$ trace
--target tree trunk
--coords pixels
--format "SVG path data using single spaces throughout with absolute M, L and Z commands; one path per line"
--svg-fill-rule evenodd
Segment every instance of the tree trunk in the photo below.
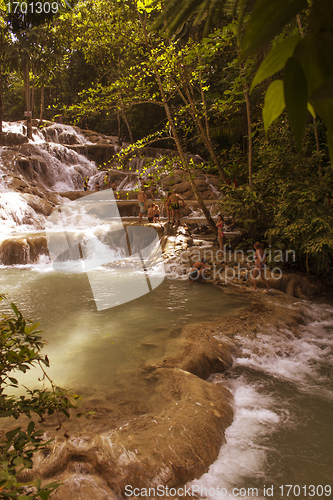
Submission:
M 2 132 L 3 113 L 3 86 L 2 82 L 3 76 L 1 71 L 0 73 L 0 132 Z
M 250 100 L 248 88 L 247 84 L 243 91 L 246 104 L 247 120 L 247 124 L 248 138 L 247 142 L 248 146 L 248 164 L 249 182 L 249 186 L 252 186 L 252 151 L 253 147 L 252 138 L 252 128 L 251 119 Z
M 129 133 L 130 143 L 133 144 L 134 142 L 132 131 L 128 121 L 127 116 L 125 110 L 124 104 L 123 103 L 122 96 L 120 96 L 121 106 L 122 116 L 124 120 L 127 127 L 128 133 Z
M 207 221 L 209 225 L 215 234 L 217 234 L 217 228 L 213 220 L 209 211 L 201 197 L 200 193 L 198 191 L 192 176 L 190 170 L 187 159 L 179 138 L 175 125 L 172 114 L 165 95 L 161 79 L 157 69 L 154 67 L 155 74 L 159 87 L 161 93 L 162 99 L 172 133 L 173 138 L 174 138 L 178 153 L 181 159 L 184 168 L 188 176 L 194 195 L 197 200 L 199 205 L 202 210 Z
M 30 96 L 29 72 L 29 60 L 26 56 L 22 62 L 23 75 L 25 91 L 26 111 L 31 113 Z M 27 135 L 28 139 L 32 139 L 32 123 L 31 116 L 27 116 Z
M 217 234 L 217 228 L 210 214 L 210 213 L 200 195 L 194 182 L 186 156 L 180 141 L 175 124 L 167 99 L 164 90 L 161 78 L 157 68 L 154 64 L 153 66 L 155 76 L 158 84 L 162 99 L 163 104 L 169 123 L 176 146 L 185 171 L 186 172 L 196 199 L 197 199 L 199 205 L 202 210 L 207 221 L 209 225 L 215 234 Z M 137 13 L 143 32 L 147 48 L 151 48 L 148 38 L 145 25 L 142 19 L 140 12 L 137 9 Z
M 44 115 L 44 86 L 42 86 L 41 89 L 41 94 L 40 111 L 40 117 L 39 119 L 41 123 L 42 123 Z
M 118 143 L 121 147 L 122 144 L 121 143 L 121 128 L 120 115 L 118 107 L 117 109 L 117 116 L 118 132 Z
M 200 136 L 205 144 L 206 148 L 211 156 L 218 171 L 223 181 L 226 183 L 227 179 L 225 173 L 218 160 L 211 142 L 210 139 L 209 132 L 205 133 L 205 130 L 199 118 L 198 113 L 195 107 L 195 104 L 188 88 L 186 84 L 185 90 L 188 100 L 190 104 L 190 113 L 198 131 Z
M 31 92 L 31 102 L 32 118 L 35 118 L 35 70 L 33 66 L 33 78 Z

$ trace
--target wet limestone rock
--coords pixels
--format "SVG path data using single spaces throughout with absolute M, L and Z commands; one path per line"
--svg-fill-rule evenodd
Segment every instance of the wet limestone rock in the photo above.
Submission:
M 80 144 L 80 142 L 77 136 L 74 134 L 64 131 L 58 136 L 58 139 L 59 143 L 66 145 L 71 145 Z
M 93 161 L 99 166 L 103 165 L 103 164 L 111 162 L 116 152 L 115 146 L 109 143 L 103 144 L 95 143 L 97 144 L 85 145 L 80 144 L 74 145 L 68 145 L 68 148 L 86 157 L 88 160 Z
M 140 371 L 131 375 L 136 379 L 135 393 L 120 391 L 116 392 L 92 394 L 84 404 L 83 410 L 95 412 L 91 417 L 87 416 L 79 420 L 70 420 L 66 426 L 70 435 L 69 439 L 57 436 L 44 453 L 40 453 L 34 461 L 34 469 L 24 473 L 25 481 L 37 476 L 45 480 L 58 480 L 63 484 L 54 494 L 54 500 L 89 500 L 124 499 L 126 484 L 136 488 L 146 488 L 167 485 L 171 488 L 181 486 L 206 472 L 209 466 L 217 457 L 221 446 L 225 440 L 225 429 L 231 424 L 233 417 L 233 399 L 229 391 L 219 384 L 214 384 L 205 380 L 212 372 L 226 370 L 232 363 L 230 348 L 214 338 L 211 329 L 199 324 L 184 329 L 180 338 L 176 339 L 178 354 L 149 365 L 143 365 Z M 48 437 L 53 437 L 53 431 L 48 431 Z M 195 352 L 201 346 L 200 354 Z
M 23 238 L 15 238 L 7 239 L 0 243 L 0 263 L 7 266 L 36 263 L 41 255 L 48 255 L 48 250 L 46 236 L 38 236 Z
M 162 186 L 165 191 L 174 190 L 178 194 L 179 194 L 186 200 L 195 199 L 194 194 L 190 182 L 187 178 L 185 172 L 181 170 L 175 170 L 172 174 L 163 178 L 162 182 Z M 216 176 L 210 175 L 198 174 L 194 182 L 198 191 L 204 200 L 212 200 L 220 197 L 220 193 L 217 192 L 219 181 Z
M 0 146 L 14 146 L 23 144 L 28 143 L 28 138 L 22 134 L 15 133 L 11 132 L 1 132 L 0 135 Z
M 54 500 L 68 500 L 76 498 L 79 490 L 81 500 L 91 499 L 100 500 L 116 498 L 125 498 L 125 486 L 131 485 L 135 488 L 148 488 L 163 484 L 172 487 L 183 484 L 207 471 L 209 464 L 216 459 L 224 439 L 224 430 L 231 424 L 233 415 L 232 404 L 232 397 L 228 391 L 217 384 L 211 384 L 179 368 L 159 368 L 149 375 L 151 382 L 159 393 L 161 402 L 153 413 L 138 415 L 116 429 L 107 430 L 107 415 L 104 416 L 106 430 L 98 435 L 88 432 L 76 433 L 66 440 L 59 438 L 50 446 L 49 453 L 42 455 L 36 460 L 34 470 L 26 472 L 25 478 L 38 477 L 62 481 L 62 485 L 54 494 Z M 78 484 L 83 485 L 82 489 L 78 490 Z

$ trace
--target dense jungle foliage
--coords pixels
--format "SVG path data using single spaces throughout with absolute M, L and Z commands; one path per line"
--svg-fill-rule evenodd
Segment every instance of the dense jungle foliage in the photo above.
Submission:
M 118 137 L 120 143 L 125 141 L 140 147 L 147 145 L 176 149 L 178 156 L 177 166 L 181 165 L 192 184 L 198 166 L 189 164 L 186 153 L 195 153 L 203 157 L 205 170 L 219 175 L 223 194 L 222 211 L 234 214 L 243 230 L 246 244 L 259 240 L 279 248 L 290 248 L 296 250 L 298 267 L 309 272 L 326 273 L 331 269 L 333 253 L 332 214 L 333 183 L 330 155 L 333 134 L 332 63 L 333 38 L 332 1 L 316 0 L 289 0 L 227 1 L 187 0 L 183 2 L 148 0 L 92 0 L 58 3 L 55 12 L 25 13 L 22 4 L 2 1 L 0 50 L 1 56 L 1 100 L 4 120 L 22 120 L 24 109 L 31 109 L 32 117 L 57 120 Z M 213 225 L 209 214 L 201 204 L 207 219 Z

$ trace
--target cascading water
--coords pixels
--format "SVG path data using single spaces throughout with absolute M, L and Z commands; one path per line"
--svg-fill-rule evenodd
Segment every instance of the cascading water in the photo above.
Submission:
M 84 176 L 92 177 L 96 172 L 96 164 L 61 143 L 62 135 L 64 140 L 72 137 L 74 142 L 80 144 L 89 144 L 88 140 L 74 127 L 58 124 L 54 124 L 42 129 L 33 128 L 33 140 L 17 145 L 0 147 L 0 217 L 2 221 L 2 235 L 17 228 L 19 232 L 40 228 L 45 224 L 45 218 L 50 212 L 55 203 L 66 202 L 60 196 L 62 192 L 79 190 L 83 190 Z M 3 130 L 24 138 L 22 134 L 24 127 L 23 122 L 13 123 L 3 122 Z M 49 210 L 45 210 L 45 206 L 49 202 Z M 40 205 L 44 205 L 44 210 Z
M 218 458 L 205 475 L 192 483 L 196 492 L 200 492 L 203 498 L 213 500 L 237 496 L 247 499 L 263 499 L 270 497 L 276 500 L 290 499 L 332 498 L 333 443 L 331 438 L 333 431 L 333 342 L 332 305 L 312 304 L 307 307 L 300 337 L 287 328 L 283 332 L 272 329 L 269 335 L 258 333 L 256 338 L 240 337 L 241 355 L 236 360 L 228 381 L 221 381 L 216 377 L 216 383 L 225 385 L 233 394 L 235 399 L 235 419 L 226 434 L 227 443 L 222 447 Z

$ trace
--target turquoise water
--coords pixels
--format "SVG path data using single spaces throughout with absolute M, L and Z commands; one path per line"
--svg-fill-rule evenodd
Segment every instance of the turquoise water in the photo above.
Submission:
M 205 284 L 191 284 L 187 281 L 166 280 L 154 291 L 135 300 L 107 310 L 97 311 L 86 274 L 62 274 L 54 271 L 47 266 L 31 268 L 17 267 L 0 269 L 0 289 L 10 296 L 10 300 L 16 303 L 24 315 L 40 323 L 40 328 L 48 344 L 45 348 L 50 360 L 50 375 L 58 385 L 74 388 L 82 386 L 99 388 L 117 386 L 117 380 L 122 379 L 127 371 L 136 369 L 143 363 L 172 354 L 182 327 L 190 322 L 211 320 L 222 315 L 233 313 L 245 305 L 244 299 L 236 295 L 227 294 L 224 290 Z M 25 377 L 25 381 L 33 382 L 31 373 Z

